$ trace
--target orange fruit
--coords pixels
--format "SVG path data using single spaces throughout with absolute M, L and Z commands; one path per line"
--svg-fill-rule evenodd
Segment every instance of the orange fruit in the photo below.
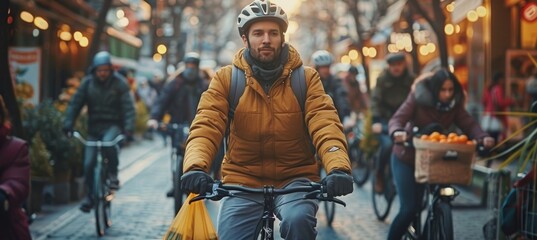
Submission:
M 457 137 L 457 134 L 455 133 L 449 133 L 448 136 L 448 138 L 452 138 Z
M 440 138 L 439 143 L 447 143 L 447 140 L 445 139 L 441 139 Z
M 435 131 L 436 132 L 434 132 L 429 136 L 433 137 L 434 136 L 435 137 L 440 135 L 440 133 Z
M 467 145 L 474 145 L 474 142 L 469 140 L 469 141 L 466 142 Z
M 423 135 L 419 138 L 422 140 L 429 140 L 429 139 L 428 135 Z
M 468 141 L 468 137 L 467 136 L 463 134 L 464 135 L 460 135 L 458 138 L 458 142 L 459 140 L 462 144 L 463 143 Z

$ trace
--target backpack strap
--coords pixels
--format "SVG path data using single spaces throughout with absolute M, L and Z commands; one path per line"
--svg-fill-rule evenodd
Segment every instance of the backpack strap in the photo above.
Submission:
M 301 66 L 293 71 L 292 70 L 291 77 L 291 86 L 296 98 L 297 98 L 299 104 L 302 112 L 304 113 L 305 109 L 306 94 L 307 88 L 305 78 L 305 73 L 304 68 L 301 64 Z
M 229 93 L 228 98 L 229 109 L 228 116 L 228 128 L 231 121 L 233 120 L 235 111 L 238 104 L 239 100 L 243 93 L 245 88 L 246 83 L 245 72 L 234 65 L 232 67 L 232 74 Z
M 296 97 L 301 109 L 303 116 L 304 120 L 304 124 L 306 124 L 305 119 L 305 106 L 307 90 L 306 82 L 305 73 L 303 65 L 301 65 L 301 66 L 293 71 L 292 70 L 291 77 L 291 86 L 295 96 Z M 310 135 L 309 136 L 309 131 L 307 125 L 306 127 L 306 135 L 308 135 L 311 150 L 315 154 L 316 150 Z
M 228 114 L 228 118 L 226 130 L 224 137 L 223 144 L 224 148 L 224 152 L 227 152 L 227 147 L 230 128 L 230 125 L 234 118 L 235 111 L 238 104 L 239 100 L 243 93 L 245 88 L 246 83 L 245 72 L 240 69 L 237 66 L 233 65 L 232 68 L 230 87 L 228 95 L 228 101 L 229 107 Z

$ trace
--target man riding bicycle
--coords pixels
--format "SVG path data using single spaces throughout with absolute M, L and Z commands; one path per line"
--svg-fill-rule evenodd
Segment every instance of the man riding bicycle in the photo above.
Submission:
M 245 88 L 236 108 L 233 119 L 229 124 L 228 146 L 222 165 L 223 184 L 232 184 L 258 188 L 267 185 L 273 185 L 278 188 L 306 185 L 311 181 L 320 181 L 318 165 L 311 145 L 312 143 L 329 175 L 324 179 L 330 196 L 348 195 L 353 189 L 353 180 L 349 175 L 351 170 L 346 148 L 346 142 L 340 121 L 331 99 L 324 91 L 320 80 L 316 71 L 308 67 L 303 68 L 307 88 L 304 112 L 290 85 L 291 72 L 295 70 L 299 71 L 302 64 L 299 54 L 295 48 L 284 42 L 284 35 L 288 25 L 287 15 L 281 7 L 267 0 L 257 0 L 243 8 L 238 18 L 238 30 L 245 47 L 234 56 L 233 64 L 245 73 Z M 227 131 L 230 105 L 228 99 L 233 66 L 226 66 L 218 71 L 211 82 L 208 90 L 202 95 L 197 114 L 191 126 L 190 135 L 186 147 L 184 173 L 181 183 L 185 190 L 196 193 L 205 193 L 207 185 L 214 181 L 207 173 Z M 263 211 L 263 206 L 236 198 L 223 198 L 218 218 L 218 239 L 251 239 L 259 219 Z M 281 220 L 280 231 L 281 237 L 285 239 L 316 239 L 316 214 L 318 206 L 318 200 L 303 200 L 294 202 L 275 208 L 276 215 Z M 275 201 L 284 201 L 300 198 L 303 194 L 296 193 L 277 197 Z M 251 194 L 244 194 L 248 198 L 256 197 Z
M 373 122 L 372 127 L 372 132 L 378 135 L 380 153 L 377 160 L 375 177 L 376 179 L 374 188 L 375 192 L 382 192 L 384 187 L 384 169 L 389 161 L 392 147 L 392 141 L 388 133 L 388 121 L 404 101 L 409 93 L 415 77 L 409 72 L 404 53 L 400 52 L 398 53 L 392 53 L 387 55 L 386 60 L 388 67 L 379 76 L 375 87 L 372 92 L 371 99 L 371 109 Z
M 331 74 L 330 69 L 333 62 L 333 57 L 328 51 L 324 50 L 318 50 L 312 54 L 312 58 L 316 71 L 318 72 L 325 91 L 332 99 L 336 108 L 339 117 L 345 127 L 349 127 L 350 121 L 350 117 L 349 119 L 351 109 L 350 108 L 347 96 L 347 92 L 342 83 L 342 80 Z
M 192 52 L 185 54 L 183 61 L 186 69 L 174 79 L 165 85 L 151 111 L 151 116 L 147 123 L 148 127 L 153 128 L 158 128 L 158 122 L 161 121 L 165 113 L 169 113 L 171 117 L 170 123 L 189 126 L 194 118 L 199 101 L 203 92 L 207 89 L 207 85 L 200 75 L 199 70 L 200 58 L 198 53 Z M 172 140 L 172 146 L 177 147 L 177 154 L 182 156 L 184 153 L 184 148 L 178 147 L 180 143 L 177 134 L 171 134 Z M 173 188 L 166 193 L 168 197 L 173 197 Z M 184 134 L 181 130 L 180 134 Z
M 131 136 L 134 129 L 135 112 L 134 103 L 127 80 L 122 76 L 113 70 L 110 53 L 103 51 L 95 54 L 90 70 L 90 74 L 85 77 L 77 91 L 70 102 L 66 111 L 66 116 L 64 122 L 64 132 L 70 136 L 73 131 L 74 122 L 83 106 L 86 105 L 88 113 L 88 140 L 93 141 L 97 140 L 110 141 L 114 139 L 123 132 L 127 136 Z M 118 170 L 118 166 L 119 162 L 117 148 L 104 148 L 103 153 L 109 161 L 109 169 L 110 189 L 119 189 Z M 92 189 L 93 177 L 92 172 L 96 157 L 96 151 L 94 147 L 86 147 L 84 157 L 84 178 L 87 189 Z M 89 190 L 87 196 L 79 208 L 84 212 L 89 212 L 93 206 L 92 197 Z

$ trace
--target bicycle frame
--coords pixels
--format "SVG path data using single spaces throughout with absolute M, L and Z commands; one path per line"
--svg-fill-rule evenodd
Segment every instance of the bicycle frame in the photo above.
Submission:
M 263 194 L 264 198 L 263 210 L 263 214 L 254 234 L 255 240 L 260 233 L 262 239 L 274 240 L 274 235 L 275 208 L 274 203 L 275 197 L 291 193 L 303 192 L 306 193 L 302 199 L 316 199 L 322 201 L 331 201 L 346 206 L 345 202 L 336 198 L 326 196 L 326 187 L 319 183 L 312 182 L 307 186 L 300 186 L 281 189 L 278 189 L 273 186 L 265 186 L 262 188 L 252 188 L 235 185 L 222 185 L 222 183 L 218 181 L 210 185 L 210 189 L 213 189 L 205 195 L 200 195 L 193 198 L 190 202 L 198 201 L 204 199 L 209 199 L 214 201 L 218 201 L 224 197 L 233 197 L 236 195 L 229 191 L 237 191 L 256 194 Z M 291 200 L 280 205 L 284 205 L 293 201 Z M 250 201 L 256 202 L 254 199 Z
M 424 198 L 427 197 L 426 204 L 427 209 L 427 213 L 425 223 L 425 227 L 422 227 L 421 222 L 421 211 L 417 213 L 415 219 L 407 232 L 409 239 L 436 239 L 433 234 L 438 233 L 435 231 L 443 230 L 445 229 L 435 229 L 434 222 L 438 218 L 435 214 L 435 210 L 438 206 L 439 203 L 447 203 L 450 207 L 452 200 L 460 193 L 450 185 L 445 184 L 439 185 L 433 185 L 427 184 L 426 186 Z M 447 229 L 452 234 L 452 229 Z M 448 212 L 451 213 L 451 207 Z
M 183 158 L 184 150 L 179 148 L 183 148 L 186 143 L 186 136 L 188 136 L 189 130 L 188 125 L 184 124 L 175 124 L 177 123 L 170 124 L 160 123 L 159 128 L 168 130 L 171 130 L 173 135 L 172 138 L 171 166 L 173 179 L 174 199 L 174 212 L 176 215 L 179 211 L 183 203 L 183 197 L 184 193 L 180 188 L 180 179 L 182 175 L 183 162 Z

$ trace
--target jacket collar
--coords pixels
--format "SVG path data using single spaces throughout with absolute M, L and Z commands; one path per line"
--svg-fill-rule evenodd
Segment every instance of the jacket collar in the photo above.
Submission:
M 301 66 L 302 65 L 302 61 L 300 55 L 296 49 L 291 45 L 287 43 L 285 43 L 289 45 L 289 57 L 288 62 L 284 64 L 284 68 L 282 73 L 283 74 L 281 75 L 286 77 L 290 75 L 291 71 Z M 245 72 L 246 76 L 253 77 L 253 74 L 249 65 L 245 58 L 243 56 L 243 52 L 244 52 L 246 48 L 241 48 L 235 55 L 233 61 L 233 65 L 237 66 L 237 67 Z

